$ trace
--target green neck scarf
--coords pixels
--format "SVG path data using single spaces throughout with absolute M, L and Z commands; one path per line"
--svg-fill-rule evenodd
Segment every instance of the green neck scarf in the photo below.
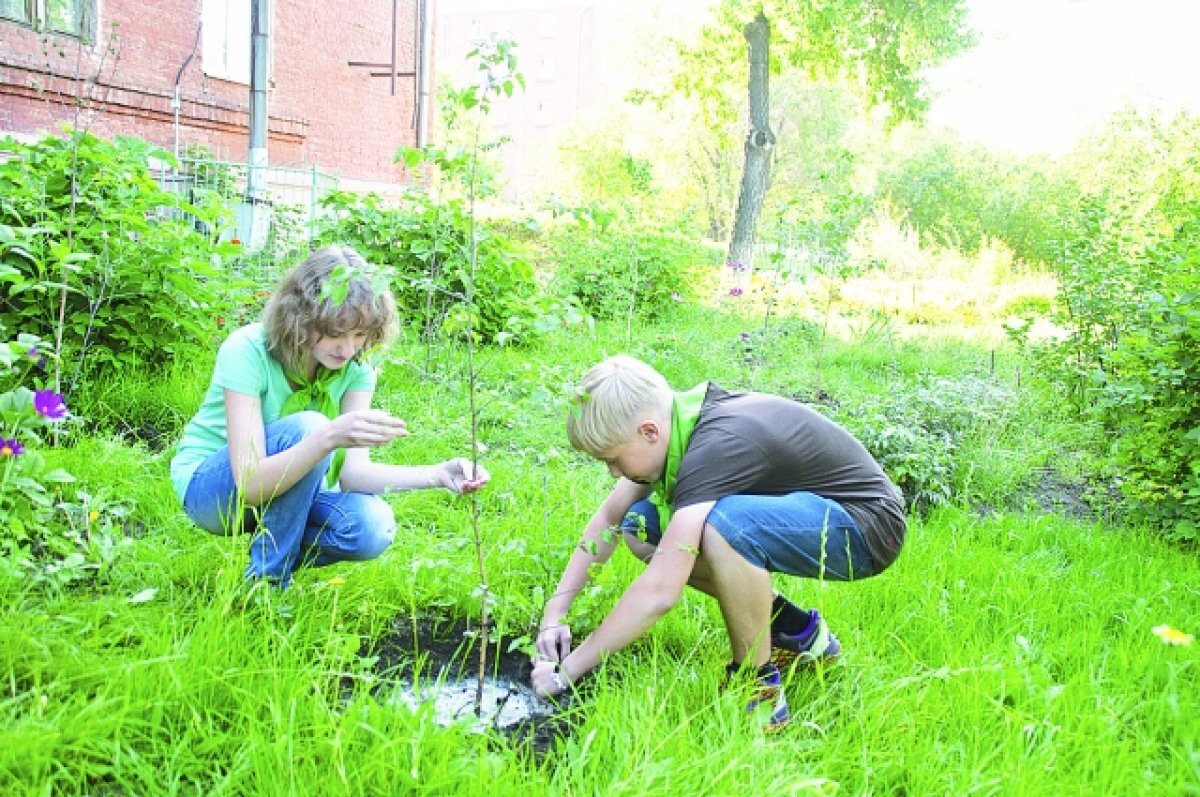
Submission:
M 339 408 L 331 393 L 331 384 L 340 372 L 331 370 L 319 365 L 312 380 L 297 372 L 285 372 L 289 383 L 297 387 L 284 403 L 281 409 L 281 417 L 309 409 L 314 409 L 332 420 L 338 416 Z M 326 486 L 332 488 L 338 483 L 345 458 L 345 450 L 340 448 L 334 451 L 329 470 L 326 476 Z
M 709 382 L 703 382 L 690 390 L 675 393 L 672 404 L 671 428 L 667 454 L 661 479 L 652 484 L 653 492 L 649 499 L 658 510 L 660 531 L 665 532 L 669 524 L 672 511 L 672 505 L 679 466 L 698 418 L 709 386 Z

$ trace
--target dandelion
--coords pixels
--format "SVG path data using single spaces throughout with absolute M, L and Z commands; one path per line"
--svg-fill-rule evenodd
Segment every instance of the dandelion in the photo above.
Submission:
M 729 289 L 729 295 L 734 297 L 741 296 L 744 292 L 741 287 L 734 287 Z
M 34 408 L 36 412 L 49 420 L 60 420 L 67 415 L 67 408 L 64 402 L 63 396 L 51 390 L 39 390 L 34 392 Z
M 1164 624 L 1153 627 L 1152 632 L 1165 644 L 1179 646 L 1189 646 L 1193 643 L 1194 639 L 1192 635 L 1179 630 Z
M 93 509 L 89 513 L 88 517 L 90 522 L 94 523 L 98 521 L 100 515 L 99 511 Z
M 12 459 L 22 455 L 25 451 L 24 446 L 20 441 L 14 438 L 10 439 L 0 438 L 0 458 L 7 459 Z

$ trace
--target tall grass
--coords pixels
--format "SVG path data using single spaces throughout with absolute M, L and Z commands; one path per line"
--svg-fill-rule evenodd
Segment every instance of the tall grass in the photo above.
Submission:
M 1043 513 L 1023 498 L 1030 469 L 1064 457 L 1074 433 L 1027 384 L 1014 393 L 1021 405 L 1004 428 L 983 430 L 967 455 L 974 484 L 986 484 L 987 512 L 972 504 L 983 493 L 967 488 L 960 503 L 913 518 L 910 543 L 895 566 L 877 578 L 847 585 L 780 579 L 778 586 L 800 603 L 820 606 L 846 647 L 841 663 L 821 673 L 796 673 L 786 687 L 796 721 L 781 734 L 765 735 L 743 714 L 744 697 L 718 689 L 728 649 L 715 604 L 693 593 L 636 645 L 609 660 L 569 708 L 574 732 L 543 757 L 507 740 L 375 697 L 381 679 L 368 652 L 393 624 L 432 614 L 478 618 L 478 589 L 467 505 L 453 496 L 425 491 L 392 497 L 400 526 L 392 549 L 378 561 L 303 572 L 286 594 L 250 589 L 240 581 L 246 542 L 207 536 L 188 525 L 165 482 L 169 454 L 102 434 L 54 455 L 85 482 L 135 499 L 139 523 L 118 559 L 90 585 L 49 593 L 8 576 L 0 577 L 0 793 L 18 795 L 605 794 L 995 794 L 999 795 L 1188 794 L 1200 793 L 1200 646 L 1168 646 L 1151 632 L 1159 624 L 1200 633 L 1200 566 L 1194 556 L 1130 529 Z M 583 522 L 611 483 L 602 467 L 567 449 L 562 434 L 562 387 L 601 357 L 623 349 L 624 330 L 602 326 L 520 350 L 487 351 L 478 360 L 480 437 L 494 481 L 480 497 L 497 628 L 510 637 L 529 635 Z M 960 340 L 942 343 L 903 336 L 829 342 L 819 365 L 810 328 L 786 317 L 748 364 L 741 335 L 750 322 L 735 313 L 682 307 L 672 317 L 634 331 L 629 352 L 658 365 L 678 388 L 705 379 L 807 397 L 818 382 L 834 401 L 864 400 L 903 388 L 922 375 L 980 374 L 1016 385 L 1016 361 Z M 408 422 L 412 435 L 379 453 L 395 462 L 423 462 L 466 453 L 470 438 L 461 354 L 444 351 L 432 373 L 424 371 L 424 351 L 398 349 L 380 384 L 380 402 Z M 573 608 L 572 626 L 580 637 L 597 623 L 639 568 L 620 553 Z M 174 373 L 169 407 L 182 391 L 199 400 L 206 373 L 189 385 Z M 123 392 L 155 402 L 152 378 Z

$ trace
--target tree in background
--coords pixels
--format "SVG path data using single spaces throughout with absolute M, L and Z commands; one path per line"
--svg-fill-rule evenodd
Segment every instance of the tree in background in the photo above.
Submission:
M 703 116 L 719 127 L 738 116 L 731 85 L 748 84 L 750 128 L 744 140 L 744 163 L 728 262 L 751 264 L 755 227 L 770 183 L 772 152 L 778 140 L 770 127 L 769 75 L 790 68 L 829 82 L 844 82 L 890 122 L 922 117 L 929 104 L 922 80 L 922 71 L 965 49 L 972 42 L 965 26 L 965 0 L 928 0 L 919 4 L 904 0 L 766 0 L 762 2 L 722 0 L 694 47 L 684 48 L 674 87 L 699 100 Z M 741 38 L 748 44 L 749 60 L 743 60 Z

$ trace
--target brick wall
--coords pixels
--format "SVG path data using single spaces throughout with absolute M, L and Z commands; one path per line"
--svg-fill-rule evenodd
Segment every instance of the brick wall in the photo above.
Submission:
M 21 25 L 0 19 L 0 132 L 35 134 L 56 130 L 65 121 L 102 136 L 135 135 L 169 149 L 176 142 L 172 98 L 179 75 L 179 145 L 203 144 L 225 159 L 245 159 L 248 141 L 249 86 L 204 75 L 202 47 L 196 44 L 202 0 L 105 0 L 100 6 L 96 44 L 84 45 L 69 37 L 39 33 Z M 353 180 L 388 183 L 403 182 L 404 174 L 392 161 L 397 147 L 415 144 L 415 78 L 398 76 L 392 97 L 389 78 L 370 74 L 387 70 L 349 66 L 348 61 L 389 62 L 392 50 L 393 0 L 359 0 L 351 5 L 310 0 L 274 0 L 271 26 L 273 59 L 268 97 L 268 160 L 275 166 L 318 166 Z M 415 0 L 396 0 L 396 62 L 398 71 L 415 71 Z

